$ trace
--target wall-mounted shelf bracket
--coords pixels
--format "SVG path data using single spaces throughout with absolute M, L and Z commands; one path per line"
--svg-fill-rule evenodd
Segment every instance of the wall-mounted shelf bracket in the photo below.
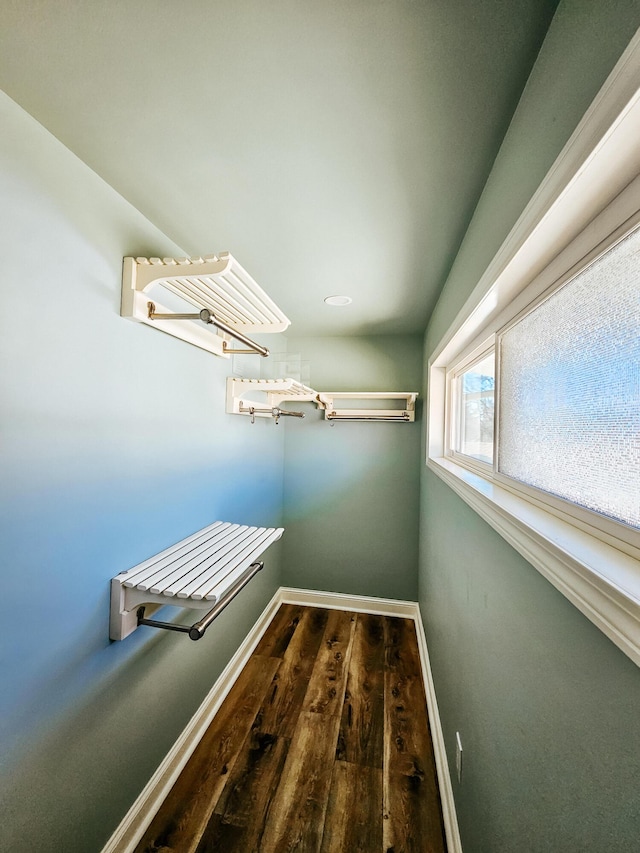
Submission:
M 328 392 L 318 392 L 318 407 L 324 410 L 325 420 L 330 421 L 411 422 L 415 421 L 415 404 L 418 392 Z M 391 408 L 380 408 L 376 407 L 368 408 L 361 407 L 347 408 L 337 406 L 335 401 L 370 401 L 379 406 L 386 401 L 391 402 L 400 401 L 402 405 Z
M 228 252 L 217 256 L 186 258 L 124 258 L 121 310 L 121 315 L 137 322 L 144 323 L 217 355 L 228 358 L 233 351 L 228 347 L 228 337 L 237 340 L 249 348 L 245 351 L 267 356 L 268 350 L 251 340 L 247 335 L 283 332 L 289 327 L 290 321 L 244 269 Z
M 280 417 L 290 417 L 303 418 L 305 413 L 282 408 L 282 403 L 291 401 L 300 402 L 317 402 L 317 392 L 294 379 L 289 378 L 272 380 L 253 380 L 230 377 L 227 381 L 227 388 L 226 409 L 227 413 L 250 416 L 254 423 L 256 417 L 265 418 L 274 418 L 277 424 Z
M 265 550 L 283 535 L 284 528 L 253 527 L 217 521 L 111 580 L 110 639 L 122 640 L 142 624 L 155 624 L 148 617 L 165 604 L 205 611 L 203 618 L 189 627 L 163 623 L 154 626 L 189 633 L 192 639 L 198 639 L 215 618 L 262 567 L 262 562 L 258 559 Z

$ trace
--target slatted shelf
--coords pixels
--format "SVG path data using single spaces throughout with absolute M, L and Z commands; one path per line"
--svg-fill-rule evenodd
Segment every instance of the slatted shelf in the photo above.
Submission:
M 197 320 L 172 319 L 170 315 L 207 309 L 219 321 L 242 335 L 284 332 L 291 323 L 274 302 L 230 253 L 224 252 L 217 256 L 182 258 L 124 258 L 121 315 L 138 322 L 145 323 L 215 354 L 228 357 L 222 344 L 229 336 Z M 162 315 L 162 319 L 151 317 L 150 313 Z
M 217 521 L 112 579 L 111 586 L 111 618 L 110 639 L 121 640 L 137 627 L 136 610 L 143 603 L 149 613 L 163 605 L 170 604 L 197 609 L 210 610 L 241 578 L 246 571 L 268 547 L 282 536 L 283 528 L 257 527 Z
M 283 402 L 292 401 L 301 402 L 316 401 L 318 395 L 315 390 L 291 378 L 271 379 L 247 379 L 228 377 L 227 385 L 226 411 L 230 414 L 237 414 L 250 415 L 257 417 L 272 417 L 272 408 L 279 408 Z

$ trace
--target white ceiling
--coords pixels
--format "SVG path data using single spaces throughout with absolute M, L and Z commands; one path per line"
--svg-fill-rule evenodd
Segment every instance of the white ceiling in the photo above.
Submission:
M 292 319 L 294 335 L 421 332 L 458 247 L 556 5 L 556 0 L 241 0 L 0 0 L 0 84 L 10 95 L 189 254 L 200 255 L 229 250 Z M 321 301 L 328 294 L 349 294 L 354 302 L 346 309 L 329 308 Z M 131 245 L 130 253 L 163 256 L 166 247 Z

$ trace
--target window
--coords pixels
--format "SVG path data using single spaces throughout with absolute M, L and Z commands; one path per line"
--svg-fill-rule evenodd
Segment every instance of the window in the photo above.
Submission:
M 475 460 L 489 464 L 493 463 L 495 362 L 494 351 L 483 356 L 477 361 L 457 374 L 455 378 L 455 409 L 453 421 L 454 437 L 452 444 L 454 450 Z
M 640 135 L 640 35 L 632 43 L 450 327 L 428 357 L 427 465 L 632 659 L 640 665 L 640 182 L 637 141 Z
M 496 483 L 515 490 L 560 514 L 579 520 L 595 534 L 640 548 L 640 224 L 626 224 L 595 250 L 594 256 L 564 275 L 470 353 L 448 367 L 449 403 L 444 412 L 450 439 L 445 455 Z
M 636 228 L 499 336 L 500 358 L 500 397 L 498 471 L 504 475 L 631 526 L 640 527 L 640 229 Z

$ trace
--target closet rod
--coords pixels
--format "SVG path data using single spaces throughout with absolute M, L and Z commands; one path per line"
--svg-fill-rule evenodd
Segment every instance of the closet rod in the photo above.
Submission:
M 282 416 L 289 417 L 304 418 L 305 414 L 302 412 L 283 409 L 277 406 L 266 408 L 252 405 L 246 406 L 241 403 L 239 407 L 239 413 L 247 413 L 253 416 L 255 414 L 268 414 L 277 419 L 278 419 Z
M 326 419 L 335 421 L 339 420 L 348 421 L 399 421 L 406 422 L 410 421 L 410 417 L 407 412 L 397 415 L 387 415 L 373 416 L 371 415 L 363 416 L 348 414 L 350 415 L 345 415 L 335 412 L 327 412 Z
M 268 357 L 270 353 L 269 349 L 260 345 L 249 338 L 242 333 L 234 329 L 222 321 L 216 318 L 212 311 L 205 308 L 197 313 L 155 313 L 155 304 L 152 302 L 148 302 L 148 317 L 152 320 L 200 320 L 206 324 L 212 324 L 222 331 L 250 348 L 247 352 L 256 353 L 264 357 Z M 232 354 L 235 351 L 226 349 L 223 341 L 223 349 Z
M 145 606 L 141 606 L 137 611 L 138 625 L 145 625 L 188 634 L 191 640 L 196 641 L 202 637 L 209 626 L 235 597 L 264 566 L 262 560 L 251 564 L 246 571 L 230 589 L 226 595 L 218 601 L 212 609 L 201 619 L 190 627 L 151 619 L 144 619 Z

